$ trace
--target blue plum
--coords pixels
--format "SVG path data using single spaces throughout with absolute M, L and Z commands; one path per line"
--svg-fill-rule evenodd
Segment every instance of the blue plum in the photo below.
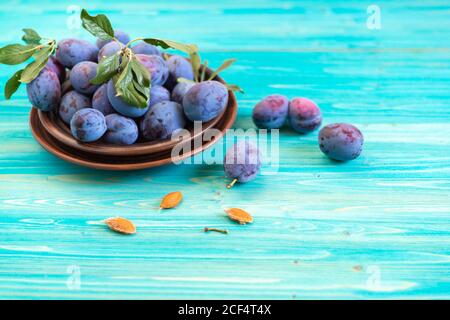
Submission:
M 120 42 L 124 44 L 127 44 L 130 40 L 130 36 L 126 33 L 123 31 L 119 30 L 115 30 L 114 33 L 116 39 Z M 97 47 L 101 49 L 102 48 L 107 44 L 113 41 L 111 40 L 107 40 L 97 39 L 96 43 Z
M 318 106 L 312 101 L 306 98 L 295 98 L 290 101 L 289 108 L 289 122 L 292 128 L 296 131 L 303 134 L 311 132 L 319 128 L 322 122 L 322 115 L 320 110 Z
M 91 83 L 90 81 L 96 76 L 97 72 L 97 63 L 88 61 L 84 61 L 79 63 L 74 66 L 70 73 L 70 80 L 72 85 L 74 89 L 80 93 L 88 95 L 93 94 L 97 90 L 99 86 Z
M 171 89 L 178 83 L 177 78 L 184 78 L 190 80 L 194 80 L 194 75 L 191 63 L 183 57 L 179 55 L 172 55 L 166 62 L 168 67 L 169 73 L 169 77 L 166 86 Z
M 150 110 L 140 122 L 140 130 L 143 137 L 148 140 L 160 140 L 170 138 L 173 133 L 180 129 L 184 128 L 186 122 L 181 105 L 175 102 L 169 101 L 163 101 L 152 106 Z
M 134 106 L 128 104 L 123 101 L 121 97 L 116 96 L 116 91 L 112 78 L 107 85 L 107 93 L 109 101 L 114 110 L 123 115 L 129 117 L 133 118 L 137 118 L 143 116 L 147 112 L 149 108 L 149 103 L 146 108 L 141 108 Z
M 98 88 L 94 94 L 92 98 L 92 108 L 96 109 L 103 113 L 105 116 L 114 112 L 107 95 L 107 84 L 105 83 Z
M 162 101 L 169 101 L 170 99 L 170 93 L 165 87 L 157 85 L 153 85 L 151 88 L 150 95 L 150 101 L 149 105 L 151 106 Z
M 205 81 L 196 84 L 188 90 L 183 99 L 183 105 L 184 111 L 188 119 L 192 121 L 208 121 L 216 117 L 223 112 L 227 105 L 228 101 L 228 90 L 223 84 L 217 81 Z
M 180 82 L 174 87 L 172 91 L 171 96 L 172 101 L 174 101 L 181 104 L 183 103 L 183 99 L 185 95 L 195 84 L 194 82 Z
M 56 57 L 57 61 L 63 65 L 64 67 L 71 68 L 80 62 L 84 61 L 88 61 L 97 62 L 98 48 L 93 44 L 89 42 L 84 40 L 74 39 L 64 39 L 59 42 L 56 52 Z
M 319 133 L 319 145 L 322 152 L 331 159 L 339 161 L 347 161 L 352 160 L 358 157 L 362 151 L 364 140 L 363 136 L 360 130 L 351 124 L 341 123 L 337 123 L 324 126 Z
M 33 106 L 43 111 L 50 111 L 58 107 L 61 99 L 61 86 L 57 74 L 52 71 L 48 69 L 44 68 L 36 78 L 27 84 L 26 88 L 28 97 Z
M 134 120 L 117 114 L 110 114 L 105 117 L 106 122 L 107 130 L 104 136 L 103 135 L 103 140 L 109 143 L 123 145 L 130 145 L 137 141 L 138 135 L 138 128 Z
M 104 115 L 99 111 L 95 109 L 89 108 L 78 110 L 75 114 L 74 114 L 70 122 L 70 126 L 72 134 L 76 139 L 85 142 L 92 142 L 98 140 L 103 136 L 107 129 L 106 122 Z
M 111 56 L 122 50 L 123 47 L 118 43 L 116 42 L 109 42 L 109 43 L 102 47 L 98 52 L 98 61 L 100 62 L 103 58 Z
M 54 56 L 50 56 L 47 63 L 45 67 L 46 68 L 56 73 L 61 84 L 62 83 L 66 80 L 66 71 L 65 67 L 60 64 L 56 59 Z
M 132 47 L 132 51 L 136 54 L 156 55 L 157 55 L 161 56 L 161 52 L 156 46 L 143 42 L 141 42 Z
M 233 145 L 233 147 L 228 150 L 225 156 L 224 163 L 224 170 L 227 177 L 234 180 L 228 185 L 229 189 L 236 182 L 244 183 L 255 179 L 260 171 L 262 162 L 261 159 L 262 157 L 256 145 L 251 142 L 246 140 L 242 140 Z
M 91 98 L 84 95 L 75 91 L 70 91 L 63 95 L 58 112 L 60 117 L 65 123 L 69 124 L 74 114 L 78 111 L 85 108 L 91 108 Z
M 289 101 L 287 97 L 283 95 L 275 94 L 266 97 L 262 100 L 254 107 L 252 115 L 253 121 L 258 128 L 269 129 L 276 129 L 282 127 L 286 121 L 288 115 L 289 105 Z
M 167 81 L 169 72 L 167 65 L 163 58 L 157 55 L 152 55 L 136 54 L 136 57 L 140 63 L 144 65 L 150 73 L 151 77 L 151 81 L 152 85 L 163 85 Z

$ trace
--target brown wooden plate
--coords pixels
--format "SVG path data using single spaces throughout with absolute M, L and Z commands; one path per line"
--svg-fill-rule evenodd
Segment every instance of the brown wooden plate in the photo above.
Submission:
M 38 115 L 41 123 L 46 130 L 51 136 L 65 145 L 81 151 L 97 154 L 115 156 L 122 156 L 145 155 L 170 150 L 179 142 L 169 139 L 147 142 L 143 141 L 139 141 L 133 145 L 125 146 L 116 145 L 103 142 L 101 140 L 91 143 L 80 142 L 72 136 L 69 126 L 63 122 L 56 111 L 52 112 L 43 112 L 39 110 Z M 237 109 L 237 102 L 236 97 L 232 91 L 229 91 L 229 95 L 228 104 L 225 110 L 219 116 L 212 120 L 203 124 L 201 132 L 194 132 L 193 124 L 186 128 L 191 133 L 183 139 L 183 143 L 187 143 L 207 130 L 212 128 L 229 113 L 225 112 L 229 109 L 233 110 Z M 226 83 L 218 76 L 214 79 L 226 85 Z
M 125 171 L 142 169 L 160 166 L 172 163 L 174 159 L 171 156 L 171 149 L 164 151 L 145 155 L 118 156 L 104 155 L 86 152 L 71 147 L 62 143 L 49 134 L 40 122 L 37 109 L 33 108 L 31 111 L 29 120 L 32 133 L 35 138 L 42 147 L 51 153 L 64 160 L 75 164 L 91 168 L 105 170 Z M 175 160 L 179 161 L 191 157 L 218 142 L 226 132 L 227 129 L 231 128 L 236 118 L 237 108 L 227 108 L 224 115 L 214 128 L 220 130 L 220 135 L 211 141 L 204 142 L 200 147 L 194 148 L 194 140 L 191 141 L 191 150 L 178 156 Z

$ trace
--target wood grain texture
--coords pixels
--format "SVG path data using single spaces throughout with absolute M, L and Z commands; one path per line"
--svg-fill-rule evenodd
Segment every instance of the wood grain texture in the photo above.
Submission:
M 236 66 L 223 73 L 224 80 L 243 86 L 247 94 L 238 96 L 239 114 L 235 127 L 252 128 L 251 109 L 260 98 L 272 93 L 309 97 L 317 102 L 323 110 L 325 122 L 350 122 L 360 127 L 366 139 L 362 157 L 350 163 L 336 164 L 323 157 L 317 146 L 317 133 L 301 137 L 287 128 L 281 131 L 280 166 L 278 175 L 263 175 L 253 182 L 226 191 L 222 166 L 193 165 L 171 166 L 130 173 L 99 172 L 68 164 L 45 152 L 33 139 L 28 127 L 29 104 L 23 87 L 11 101 L 0 100 L 0 298 L 54 299 L 97 298 L 233 298 L 301 299 L 306 298 L 450 298 L 450 34 L 449 5 L 447 1 L 377 1 L 382 13 L 382 30 L 367 30 L 366 23 L 368 2 L 244 0 L 238 1 L 129 1 L 125 5 L 114 2 L 82 2 L 89 9 L 108 14 L 116 26 L 136 36 L 146 34 L 199 44 L 211 65 L 216 66 L 225 58 L 238 58 Z M 71 36 L 90 37 L 85 32 L 69 30 L 66 25 L 70 1 L 2 1 L 0 5 L 1 45 L 20 39 L 22 27 L 34 27 L 47 36 L 61 38 Z M 113 233 L 100 221 L 116 214 L 131 219 L 137 225 L 137 235 L 128 237 Z M 228 207 L 240 207 L 254 215 L 254 224 L 243 226 L 232 223 L 222 210 Z M 180 207 L 166 211 L 158 211 L 162 195 L 177 190 L 183 191 L 184 199 Z M 1 92 L 14 68 L 1 66 L 0 73 Z M 66 284 L 74 270 L 80 270 L 80 289 Z M 229 235 L 202 232 L 205 226 L 229 229 Z

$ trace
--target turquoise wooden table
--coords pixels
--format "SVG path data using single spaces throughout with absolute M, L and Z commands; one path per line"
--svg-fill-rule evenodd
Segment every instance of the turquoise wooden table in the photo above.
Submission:
M 350 122 L 361 128 L 366 140 L 362 156 L 353 162 L 338 164 L 331 162 L 318 150 L 316 133 L 302 137 L 285 128 L 280 132 L 280 165 L 278 174 L 261 176 L 253 182 L 227 190 L 221 165 L 174 165 L 128 173 L 95 171 L 66 163 L 43 150 L 33 139 L 28 126 L 30 106 L 23 87 L 11 101 L 0 101 L 0 298 L 52 299 L 57 298 L 195 299 L 218 298 L 306 299 L 315 298 L 450 298 L 450 25 L 448 1 L 376 1 L 373 8 L 368 1 L 284 1 L 268 0 L 212 1 L 127 1 L 125 5 L 117 2 L 83 1 L 43 1 L 3 1 L 0 5 L 1 45 L 18 41 L 23 27 L 34 27 L 42 34 L 60 39 L 69 36 L 92 39 L 85 31 L 77 29 L 77 6 L 108 14 L 116 26 L 136 36 L 146 35 L 196 43 L 213 66 L 230 57 L 238 58 L 236 66 L 223 73 L 224 78 L 243 87 L 247 94 L 238 96 L 239 110 L 235 128 L 252 128 L 251 109 L 258 100 L 271 93 L 310 97 L 319 104 L 324 114 L 324 123 Z M 138 233 L 134 236 L 122 236 L 108 230 L 100 221 L 116 214 L 136 222 Z M 222 209 L 227 207 L 240 207 L 252 213 L 255 219 L 253 225 L 241 226 L 228 220 Z M 158 211 L 161 195 L 177 190 L 183 191 L 185 197 L 182 206 L 172 211 Z M 1 91 L 14 68 L 2 67 L 0 71 Z M 229 235 L 202 232 L 204 226 L 227 228 Z

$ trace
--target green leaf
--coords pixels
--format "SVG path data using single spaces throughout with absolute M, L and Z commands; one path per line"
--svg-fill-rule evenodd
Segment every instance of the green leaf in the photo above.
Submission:
M 112 40 L 114 37 L 114 31 L 110 22 L 108 18 L 104 14 L 100 14 L 96 16 L 91 16 L 84 8 L 81 12 L 80 16 L 82 23 L 83 28 L 89 32 L 96 37 L 102 40 Z
M 215 70 L 211 75 L 208 80 L 214 79 L 220 72 L 226 69 L 232 65 L 236 60 L 237 59 L 227 59 L 229 60 L 225 60 L 220 67 Z
M 178 79 L 177 77 L 177 82 L 179 83 L 183 82 L 184 83 L 195 83 L 195 81 L 181 77 L 179 77 Z
M 195 81 L 199 81 L 200 79 L 200 72 L 201 60 L 200 56 L 198 52 L 193 52 L 191 53 L 190 54 L 190 58 L 193 71 L 194 75 L 194 79 Z
M 200 82 L 203 82 L 205 78 L 207 66 L 208 66 L 208 62 L 209 61 L 205 60 L 203 65 L 200 78 Z
M 243 89 L 236 85 L 232 84 L 228 85 L 227 84 L 227 89 L 231 91 L 236 91 L 241 93 L 245 93 Z
M 140 94 L 144 97 L 149 97 L 146 100 L 147 102 L 150 97 L 150 87 L 145 87 L 138 83 L 137 81 L 133 80 L 133 85 Z
M 153 45 L 162 47 L 164 49 L 172 48 L 190 54 L 194 52 L 198 52 L 198 48 L 196 45 L 192 44 L 184 44 L 177 42 L 169 40 L 165 40 L 153 38 L 146 38 L 142 40 L 145 42 Z
M 7 81 L 7 82 L 5 86 L 4 93 L 6 99 L 9 100 L 14 93 L 16 92 L 20 85 L 21 84 L 20 79 L 23 69 L 18 71 Z
M 90 81 L 90 83 L 98 85 L 102 84 L 106 82 L 112 78 L 113 76 L 117 74 L 120 64 L 120 56 L 119 54 L 115 54 L 113 55 L 105 58 L 101 60 L 101 61 L 98 65 L 97 72 L 96 76 Z
M 145 89 L 134 79 L 134 74 L 131 61 L 129 62 L 118 77 L 115 83 L 115 87 L 118 95 L 127 103 L 134 106 L 141 108 L 147 107 L 147 103 L 149 98 L 149 92 L 147 95 L 143 92 L 140 91 Z M 149 87 L 147 90 L 149 91 Z
M 0 64 L 14 65 L 22 63 L 27 60 L 33 55 L 36 50 L 36 46 L 34 45 L 11 44 L 4 47 L 0 49 Z
M 41 71 L 45 66 L 48 60 L 48 56 L 46 59 L 42 60 L 37 60 L 27 65 L 22 73 L 20 81 L 23 83 L 29 83 L 37 77 Z
M 170 40 L 166 40 L 153 38 L 144 38 L 143 41 L 150 44 L 161 47 L 164 49 L 172 48 L 183 52 L 189 54 L 191 61 L 192 66 L 195 80 L 198 81 L 200 76 L 199 73 L 199 69 L 201 64 L 200 60 L 199 51 L 198 47 L 194 44 L 184 44 Z
M 23 35 L 22 40 L 28 44 L 40 44 L 41 39 L 42 39 L 38 33 L 34 30 L 30 28 L 24 28 L 26 29 L 22 29 L 25 34 Z
M 126 103 L 130 104 L 139 108 L 146 108 L 148 104 L 148 98 L 137 89 L 135 81 L 132 81 L 126 88 L 122 93 L 121 97 Z
M 147 101 L 150 99 L 151 77 L 150 73 L 146 67 L 134 56 L 130 62 L 130 65 L 133 72 L 133 85 L 137 92 L 139 92 L 142 97 Z M 146 104 L 144 107 L 148 106 Z
M 133 79 L 133 75 L 129 60 L 125 60 L 127 61 L 118 77 L 117 76 L 117 81 L 115 82 L 118 95 L 122 95 L 122 90 L 127 88 L 128 84 L 130 84 L 131 83 Z M 125 56 L 124 59 L 126 59 Z M 123 66 L 123 61 L 122 64 Z
M 35 79 L 48 62 L 48 59 L 53 50 L 53 46 L 47 46 L 49 47 L 45 47 L 39 51 L 35 54 L 35 61 L 27 65 L 23 71 L 20 80 L 23 83 L 28 83 Z
M 139 61 L 134 55 L 131 61 L 130 60 L 130 65 L 135 77 L 136 81 L 141 85 L 144 87 L 150 87 L 150 74 L 147 68 L 139 62 Z

